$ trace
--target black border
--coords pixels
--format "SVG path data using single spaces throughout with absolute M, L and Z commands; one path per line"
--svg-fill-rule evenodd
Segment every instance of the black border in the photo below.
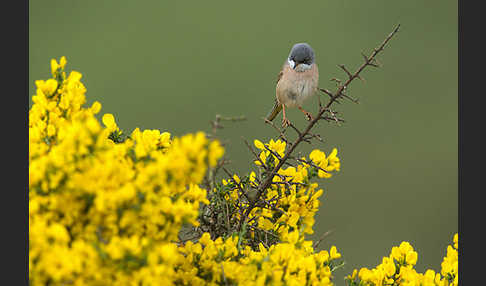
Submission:
M 1 232 L 3 251 L 2 276 L 2 284 L 9 285 L 28 285 L 28 157 L 28 127 L 29 91 L 28 72 L 29 68 L 28 61 L 29 56 L 28 49 L 29 1 L 4 1 L 1 11 L 0 24 L 2 28 L 2 88 L 2 110 L 1 114 L 2 122 L 1 142 L 3 146 L 2 150 L 5 155 L 2 159 L 3 170 L 2 174 L 1 200 L 3 205 L 0 209 L 2 219 Z
M 486 47 L 483 43 L 484 35 L 484 11 L 481 6 L 475 7 L 471 4 L 481 2 L 467 1 L 458 1 L 458 118 L 458 149 L 458 162 L 459 244 L 459 285 L 483 285 L 485 279 L 481 276 L 484 272 L 484 245 L 485 237 L 482 231 L 484 224 L 483 210 L 485 201 L 478 196 L 482 194 L 485 188 L 483 179 L 485 167 L 483 165 L 485 160 L 484 151 L 485 146 L 483 136 L 486 130 L 483 124 L 484 110 L 486 106 L 481 102 L 486 94 L 480 86 L 485 82 L 484 59 L 483 55 Z

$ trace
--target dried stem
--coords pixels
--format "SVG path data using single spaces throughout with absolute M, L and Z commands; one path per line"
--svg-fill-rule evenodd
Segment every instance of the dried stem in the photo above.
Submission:
M 326 237 L 333 232 L 333 230 L 329 230 L 322 235 L 321 236 L 318 240 L 313 243 L 313 247 L 315 250 L 318 246 L 324 239 Z

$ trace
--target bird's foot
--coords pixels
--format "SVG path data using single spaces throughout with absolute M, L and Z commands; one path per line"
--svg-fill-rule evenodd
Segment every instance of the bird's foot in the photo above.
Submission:
M 305 115 L 307 120 L 310 121 L 313 119 L 312 115 L 301 107 L 300 106 L 298 107 L 300 111 L 302 111 Z
M 306 117 L 306 120 L 309 121 L 313 120 L 313 119 L 312 115 L 308 112 L 304 112 Z
M 282 121 L 282 127 L 285 128 L 289 126 L 290 126 L 291 123 L 290 122 L 287 118 L 284 118 Z

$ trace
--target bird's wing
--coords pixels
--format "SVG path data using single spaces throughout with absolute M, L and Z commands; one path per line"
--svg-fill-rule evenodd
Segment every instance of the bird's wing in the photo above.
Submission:
M 267 114 L 266 118 L 271 121 L 275 118 L 282 109 L 282 105 L 280 103 L 277 98 L 275 98 L 274 105 L 271 111 Z M 278 85 L 279 82 L 283 75 L 283 70 L 285 66 L 283 66 L 277 77 L 276 84 Z
M 275 99 L 274 105 L 271 111 L 267 114 L 266 119 L 270 121 L 274 121 L 273 120 L 282 109 L 282 106 L 276 98 Z
M 277 85 L 278 83 L 282 77 L 283 75 L 283 68 L 282 68 L 278 75 L 276 83 Z

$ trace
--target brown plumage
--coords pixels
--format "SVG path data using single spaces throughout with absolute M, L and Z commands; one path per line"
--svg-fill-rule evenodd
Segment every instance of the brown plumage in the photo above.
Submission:
M 297 107 L 305 114 L 307 119 L 312 120 L 312 115 L 303 109 L 302 110 L 302 105 L 305 100 L 316 93 L 318 86 L 318 77 L 319 77 L 317 65 L 314 61 L 301 62 L 298 61 L 294 62 L 291 51 L 291 54 L 288 60 L 286 61 L 278 75 L 276 87 L 276 97 L 273 108 L 268 114 L 266 119 L 272 121 L 281 110 L 283 110 L 283 120 L 282 124 L 284 127 L 289 125 L 290 121 L 286 118 L 285 111 L 285 107 Z

